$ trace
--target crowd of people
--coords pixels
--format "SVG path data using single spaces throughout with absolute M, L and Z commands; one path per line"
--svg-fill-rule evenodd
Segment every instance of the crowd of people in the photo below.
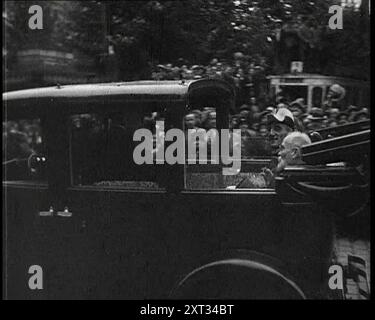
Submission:
M 276 114 L 278 110 L 286 109 L 290 113 L 285 115 L 291 119 L 296 130 L 312 135 L 312 139 L 315 140 L 313 133 L 325 128 L 329 128 L 370 119 L 369 109 L 365 107 L 347 106 L 343 106 L 342 102 L 345 95 L 345 89 L 337 84 L 333 84 L 330 88 L 327 95 L 327 99 L 321 107 L 314 107 L 309 110 L 305 104 L 304 100 L 300 98 L 293 101 L 289 101 L 280 94 L 273 105 L 270 105 L 265 108 L 258 105 L 256 98 L 252 97 L 248 104 L 244 104 L 239 108 L 238 112 L 232 112 L 229 121 L 229 129 L 241 129 L 241 137 L 242 155 L 257 156 L 269 155 L 271 151 L 270 147 L 272 136 L 270 122 L 270 117 Z M 216 127 L 216 109 L 207 107 L 202 110 L 191 110 L 185 117 L 185 128 L 189 129 L 200 128 L 207 130 Z M 258 139 L 262 139 L 260 143 Z
M 249 83 L 252 77 L 264 72 L 267 68 L 267 66 L 264 59 L 260 57 L 250 57 L 245 55 L 241 52 L 235 52 L 231 61 L 215 58 L 210 61 L 208 65 L 192 65 L 183 59 L 181 57 L 175 64 L 169 63 L 164 65 L 162 64 L 155 66 L 151 76 L 155 80 L 177 80 L 184 79 L 188 80 L 205 78 L 216 79 L 225 79 L 238 88 Z
M 324 104 L 320 107 L 313 107 L 309 111 L 302 97 L 290 102 L 280 93 L 276 98 L 274 104 L 266 106 L 258 105 L 256 98 L 252 97 L 248 104 L 244 104 L 236 111 L 232 111 L 229 117 L 229 129 L 241 129 L 241 139 L 242 155 L 258 156 L 271 155 L 270 141 L 272 137 L 269 116 L 276 114 L 277 110 L 284 109 L 289 110 L 294 123 L 298 131 L 310 134 L 320 129 L 334 127 L 345 124 L 370 119 L 369 109 L 364 107 L 344 106 L 342 102 L 345 95 L 345 89 L 339 85 L 335 84 L 330 87 Z M 14 158 L 27 157 L 31 151 L 41 152 L 42 140 L 40 120 L 7 121 L 3 123 L 3 141 L 8 142 L 3 147 L 3 161 Z M 194 109 L 185 114 L 185 129 L 203 129 L 208 130 L 216 127 L 216 109 L 212 107 L 205 107 L 200 109 Z M 153 124 L 157 116 L 152 116 L 144 119 L 144 125 L 147 127 Z
M 258 101 L 255 97 L 251 97 L 247 103 L 241 105 L 237 110 L 232 112 L 230 119 L 230 127 L 240 129 L 248 135 L 252 137 L 266 137 L 269 133 L 267 122 L 267 115 L 273 113 L 278 109 L 282 107 L 287 108 L 291 110 L 302 132 L 312 132 L 320 129 L 338 126 L 353 122 L 369 119 L 370 113 L 368 108 L 351 105 L 342 105 L 346 94 L 345 88 L 337 84 L 333 84 L 330 88 L 325 101 L 320 107 L 316 105 L 309 110 L 303 98 L 298 98 L 292 101 L 281 92 L 270 104 Z M 247 84 L 251 83 L 250 78 L 258 72 L 263 72 L 267 66 L 261 61 L 256 61 L 256 64 L 248 57 L 239 52 L 235 53 L 231 63 L 227 61 L 221 61 L 216 58 L 212 59 L 208 65 L 194 65 L 190 66 L 185 61 L 181 59 L 175 64 L 158 65 L 152 74 L 152 79 L 159 80 L 198 79 L 204 78 L 217 79 L 223 79 L 236 86 L 239 90 L 243 90 Z M 196 127 L 200 127 L 206 129 L 210 128 L 207 122 L 209 111 L 208 109 L 205 110 L 194 110 Z M 270 96 L 266 100 L 271 101 Z M 192 118 L 192 114 L 188 117 Z
M 28 157 L 32 152 L 41 152 L 42 144 L 42 136 L 40 123 L 40 119 L 32 119 L 34 120 L 29 120 L 11 121 L 3 122 L 3 161 L 5 161 L 16 158 L 20 159 L 21 158 L 23 159 Z
M 274 113 L 281 108 L 285 108 L 291 111 L 299 129 L 301 131 L 310 133 L 317 130 L 370 119 L 370 113 L 368 108 L 364 107 L 359 107 L 352 105 L 346 106 L 341 103 L 345 94 L 345 89 L 339 85 L 335 84 L 330 87 L 325 103 L 320 107 L 314 107 L 308 110 L 303 98 L 299 98 L 293 101 L 289 101 L 280 94 L 276 99 L 275 104 L 267 106 L 265 109 L 257 105 L 255 98 L 251 98 L 250 103 L 242 105 L 239 109 L 239 112 L 231 116 L 231 128 L 245 128 L 251 131 L 251 135 L 267 136 L 268 132 L 267 119 L 268 115 Z

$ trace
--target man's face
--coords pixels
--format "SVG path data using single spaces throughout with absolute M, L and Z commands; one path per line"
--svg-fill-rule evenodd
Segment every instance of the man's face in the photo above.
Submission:
M 260 111 L 258 106 L 254 104 L 254 105 L 251 106 L 251 113 L 254 114 L 261 112 Z
M 284 139 L 288 134 L 289 133 L 293 131 L 290 127 L 284 124 L 278 123 L 273 123 L 271 127 L 270 134 L 271 141 L 271 145 L 273 149 L 278 149 L 281 145 Z
M 332 111 L 331 109 L 330 115 L 329 115 L 331 119 L 337 119 L 339 115 L 339 111 L 337 109 L 333 109 Z
M 319 121 L 311 121 L 306 127 L 308 131 L 313 131 L 321 129 L 323 127 L 321 122 Z
M 249 126 L 246 122 L 242 122 L 239 126 L 239 127 L 241 130 L 242 131 L 246 131 L 249 127 Z
M 232 118 L 231 121 L 231 128 L 237 128 L 238 124 L 238 119 L 236 118 Z
M 194 114 L 189 114 L 185 116 L 185 123 L 186 129 L 191 129 L 195 128 L 196 121 L 195 116 Z
M 255 131 L 258 131 L 259 129 L 259 123 L 254 123 L 251 125 L 251 129 Z
M 260 136 L 265 137 L 269 136 L 268 135 L 268 130 L 266 126 L 261 126 L 259 130 L 259 132 Z
M 302 114 L 302 112 L 298 107 L 295 107 L 291 108 L 291 110 L 293 114 L 293 115 L 295 118 L 299 118 Z
M 286 166 L 295 164 L 297 162 L 298 154 L 298 148 L 289 143 L 289 142 L 285 141 L 286 139 L 282 142 L 278 154 L 278 163 L 276 171 L 279 172 L 283 170 Z
M 212 112 L 209 114 L 208 123 L 209 128 L 216 128 L 216 112 Z
M 240 113 L 240 117 L 247 118 L 249 116 L 250 112 L 251 111 L 244 109 L 246 110 L 241 110 Z

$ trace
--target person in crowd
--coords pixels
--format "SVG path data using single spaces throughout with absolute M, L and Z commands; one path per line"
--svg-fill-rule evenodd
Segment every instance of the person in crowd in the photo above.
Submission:
M 268 115 L 274 113 L 274 109 L 273 108 L 271 112 L 270 109 L 266 109 L 266 110 L 257 114 L 255 118 L 259 125 L 267 125 L 268 123 Z
M 250 126 L 250 129 L 254 131 L 256 135 L 259 131 L 259 123 L 257 121 L 253 121 Z
M 198 129 L 198 121 L 199 121 L 196 113 L 190 112 L 192 113 L 188 113 L 185 117 L 185 130 L 192 129 Z
M 248 104 L 244 104 L 240 107 L 240 111 L 239 116 L 242 118 L 248 119 L 246 120 L 249 121 L 251 114 L 250 106 L 246 105 Z
M 250 100 L 250 111 L 252 115 L 254 115 L 260 112 L 260 108 L 255 97 L 251 97 Z
M 208 107 L 203 107 L 203 109 L 200 114 L 200 121 L 201 127 L 207 129 L 208 125 L 208 121 L 209 115 L 211 112 L 215 112 L 216 110 L 215 108 L 207 106 Z
M 321 108 L 313 107 L 310 112 L 310 113 L 307 118 L 309 121 L 306 127 L 307 131 L 311 133 L 311 132 L 321 129 L 323 126 L 323 122 L 325 119 L 323 111 Z
M 354 123 L 355 122 L 369 120 L 370 118 L 369 110 L 367 108 L 363 108 L 355 114 L 353 118 Z
M 279 108 L 276 112 L 268 115 L 268 124 L 270 127 L 270 131 L 271 145 L 274 153 L 277 153 L 280 146 L 284 138 L 291 132 L 295 131 L 295 124 L 294 117 L 290 110 L 286 108 Z
M 232 129 L 237 129 L 239 125 L 239 116 L 237 115 L 233 115 L 230 117 L 229 128 Z
M 340 114 L 338 116 L 338 123 L 339 125 L 343 125 L 348 123 L 348 114 L 345 112 L 340 112 Z
M 354 120 L 355 115 L 359 112 L 359 108 L 357 106 L 351 105 L 346 109 L 346 111 L 348 115 L 348 120 L 349 122 L 353 122 Z
M 259 127 L 259 131 L 258 135 L 263 138 L 267 138 L 269 134 L 268 128 L 266 124 L 260 124 Z
M 249 124 L 247 119 L 243 117 L 241 117 L 239 121 L 239 129 L 241 129 L 241 157 L 246 157 L 250 156 L 251 152 L 251 145 L 250 147 L 251 139 L 256 136 L 256 132 L 253 130 L 249 129 Z
M 207 130 L 211 129 L 215 129 L 216 127 L 216 111 L 212 111 L 208 114 L 207 123 Z
M 338 124 L 337 120 L 333 119 L 328 119 L 328 122 L 327 127 L 332 128 L 332 127 L 336 127 Z
M 305 109 L 305 107 L 303 98 L 299 98 L 292 102 L 290 104 L 289 110 L 292 112 L 294 117 L 300 119 L 301 119 L 303 114 L 305 114 L 306 107 Z
M 337 108 L 332 108 L 328 110 L 328 116 L 330 120 L 338 122 L 336 121 L 338 121 L 338 117 L 340 113 L 340 110 Z
M 342 102 L 345 97 L 346 93 L 346 90 L 341 85 L 337 84 L 332 84 L 329 88 L 326 98 L 326 100 L 323 104 L 323 109 L 326 110 L 332 108 L 337 108 L 340 110 L 344 109 L 343 108 Z

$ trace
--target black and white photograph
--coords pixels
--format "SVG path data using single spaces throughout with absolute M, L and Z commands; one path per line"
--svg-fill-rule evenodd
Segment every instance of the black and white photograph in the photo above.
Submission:
M 137 300 L 133 318 L 175 319 L 181 316 L 230 317 L 235 315 L 241 302 L 252 300 L 369 300 L 371 295 L 370 160 L 371 112 L 370 103 L 370 0 L 284 0 L 78 1 L 4 0 L 2 10 L 3 29 L 2 66 L 3 73 L 2 208 L 3 300 Z

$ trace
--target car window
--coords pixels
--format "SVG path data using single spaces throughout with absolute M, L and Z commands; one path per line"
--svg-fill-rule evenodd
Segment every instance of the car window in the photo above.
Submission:
M 47 181 L 46 172 L 46 167 L 48 158 L 46 152 L 45 139 L 40 119 L 18 119 L 20 120 L 7 121 L 3 122 L 3 174 L 6 181 L 24 181 L 45 182 Z
M 71 176 L 72 186 L 90 186 L 111 187 L 131 189 L 148 189 L 159 188 L 158 173 L 155 163 L 149 164 L 137 164 L 134 158 L 134 150 L 140 142 L 133 138 L 137 129 L 148 130 L 151 141 L 151 152 L 153 156 L 159 144 L 157 125 L 159 121 L 163 121 L 164 114 L 158 109 L 152 109 L 130 115 L 124 112 L 113 112 L 106 114 L 85 113 L 72 115 L 69 120 Z
M 229 116 L 228 127 L 218 131 L 216 125 L 217 110 L 214 106 L 202 107 L 189 107 L 184 117 L 183 122 L 185 137 L 185 189 L 190 190 L 209 190 L 219 189 L 234 190 L 238 188 L 269 188 L 269 184 L 264 177 L 263 170 L 271 167 L 271 152 L 268 129 L 261 121 L 261 117 L 252 116 L 244 113 Z

